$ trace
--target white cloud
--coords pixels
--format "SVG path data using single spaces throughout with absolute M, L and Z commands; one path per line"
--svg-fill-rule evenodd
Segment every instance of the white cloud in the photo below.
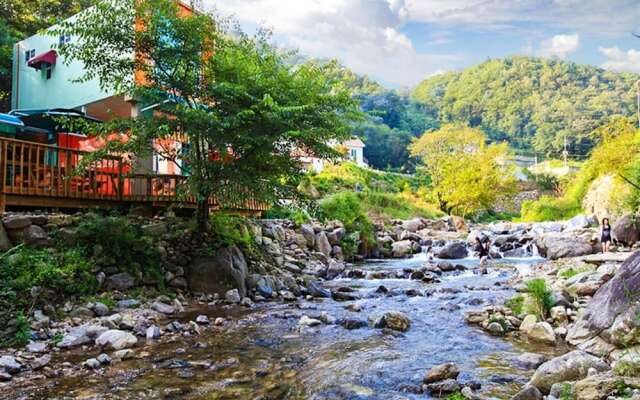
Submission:
M 640 73 L 640 51 L 634 49 L 630 49 L 625 52 L 616 46 L 607 48 L 601 46 L 599 50 L 607 59 L 601 66 L 606 69 L 617 71 L 635 72 Z
M 542 42 L 541 47 L 537 53 L 542 56 L 565 58 L 570 54 L 574 52 L 579 48 L 580 43 L 579 34 L 577 33 L 567 35 L 556 35 L 549 39 Z
M 439 69 L 446 69 L 457 59 L 455 55 L 439 54 L 424 54 L 416 51 L 410 39 L 399 30 L 408 16 L 404 0 L 298 0 L 292 1 L 270 0 L 206 0 L 207 5 L 213 5 L 223 14 L 235 14 L 240 21 L 262 24 L 274 29 L 276 41 L 298 49 L 303 53 L 315 57 L 336 58 L 348 67 L 361 74 L 366 74 L 393 84 L 404 86 L 414 85 L 428 75 Z

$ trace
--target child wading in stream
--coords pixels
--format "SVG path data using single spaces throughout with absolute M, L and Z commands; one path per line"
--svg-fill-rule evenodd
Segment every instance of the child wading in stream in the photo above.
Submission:
M 480 260 L 480 265 L 483 266 L 486 262 L 488 258 L 489 254 L 489 248 L 488 239 L 485 244 L 478 236 L 475 240 L 475 245 L 474 249 L 478 256 Z
M 602 222 L 601 233 L 601 239 L 602 249 L 603 253 L 609 252 L 612 240 L 611 231 L 611 227 L 608 218 L 603 218 Z

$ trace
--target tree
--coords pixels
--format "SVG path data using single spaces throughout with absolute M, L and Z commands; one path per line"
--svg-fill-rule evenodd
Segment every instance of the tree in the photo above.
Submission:
M 26 38 L 78 12 L 89 5 L 92 0 L 0 0 L 0 111 L 9 109 L 11 97 L 11 79 L 13 56 L 13 45 L 17 42 Z
M 432 183 L 432 192 L 442 212 L 464 216 L 474 215 L 481 211 L 490 210 L 498 199 L 507 197 L 514 193 L 515 185 L 515 176 L 513 168 L 508 159 L 509 154 L 507 144 L 495 144 L 487 145 L 484 133 L 479 129 L 449 124 L 434 132 L 426 133 L 411 145 L 412 155 L 422 158 L 424 171 L 430 176 Z
M 138 0 L 134 1 L 107 0 L 86 11 L 72 24 L 63 24 L 58 31 L 70 34 L 81 39 L 61 46 L 60 50 L 66 61 L 77 59 L 84 63 L 87 72 L 81 79 L 98 78 L 103 88 L 130 95 L 142 105 L 154 105 L 154 111 L 134 118 L 118 119 L 92 128 L 92 134 L 112 138 L 115 132 L 122 140 L 112 140 L 96 157 L 109 153 L 132 154 L 141 157 L 150 155 L 153 140 L 183 136 L 188 144 L 180 155 L 168 150 L 160 154 L 184 168 L 187 178 L 182 188 L 185 194 L 196 197 L 198 227 L 205 230 L 208 219 L 208 201 L 212 198 L 224 200 L 239 194 L 266 202 L 296 195 L 295 189 L 302 172 L 301 165 L 293 154 L 302 151 L 324 158 L 332 158 L 338 155 L 327 143 L 331 140 L 345 140 L 351 136 L 350 122 L 359 118 L 357 104 L 345 90 L 336 89 L 335 81 L 329 78 L 325 67 L 314 63 L 298 65 L 287 62 L 293 54 L 281 52 L 269 44 L 269 35 L 261 30 L 254 38 L 229 28 L 229 23 L 213 15 L 200 12 L 184 15 L 174 0 Z

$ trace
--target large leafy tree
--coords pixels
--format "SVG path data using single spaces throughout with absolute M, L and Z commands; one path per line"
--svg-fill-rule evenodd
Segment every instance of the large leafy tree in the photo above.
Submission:
M 508 149 L 506 144 L 486 144 L 487 139 L 480 129 L 450 124 L 444 126 L 437 131 L 425 134 L 411 145 L 412 155 L 422 158 L 424 171 L 430 176 L 432 183 L 432 193 L 441 210 L 446 213 L 467 216 L 491 209 L 498 199 L 508 197 L 514 193 L 516 180 L 513 167 L 508 162 Z
M 13 56 L 13 45 L 17 42 L 36 33 L 40 30 L 48 27 L 78 12 L 90 4 L 90 0 L 0 0 L 0 111 L 9 109 L 11 97 L 11 79 Z
M 139 157 L 150 154 L 152 141 L 182 135 L 189 144 L 180 155 L 168 150 L 163 156 L 174 161 L 183 160 L 188 177 L 183 186 L 184 192 L 197 199 L 199 228 L 206 228 L 209 198 L 228 199 L 238 193 L 266 202 L 295 195 L 295 188 L 302 173 L 300 164 L 294 154 L 301 151 L 327 158 L 336 157 L 336 151 L 326 144 L 332 139 L 343 140 L 351 136 L 350 121 L 359 118 L 358 106 L 347 91 L 339 89 L 327 73 L 327 67 L 313 63 L 298 65 L 289 62 L 293 54 L 283 53 L 270 45 L 268 35 L 262 31 L 252 38 L 230 27 L 227 22 L 213 15 L 200 12 L 185 15 L 174 0 L 107 0 L 84 12 L 73 24 L 63 24 L 60 30 L 79 38 L 59 49 L 67 61 L 74 59 L 81 60 L 87 69 L 83 79 L 98 79 L 104 89 L 131 96 L 140 104 L 154 105 L 154 113 L 143 113 L 135 118 L 117 119 L 93 129 L 95 134 L 110 138 L 117 132 L 124 140 L 111 140 L 102 152 L 135 154 Z

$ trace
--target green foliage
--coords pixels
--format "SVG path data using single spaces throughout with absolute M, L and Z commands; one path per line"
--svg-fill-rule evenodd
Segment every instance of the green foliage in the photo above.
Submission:
M 513 313 L 517 316 L 522 314 L 524 310 L 524 303 L 525 299 L 524 296 L 520 295 L 516 295 L 505 302 L 505 306 L 513 311 Z
M 416 195 L 410 192 L 396 193 L 387 193 L 366 192 L 362 193 L 356 193 L 361 202 L 363 207 L 371 217 L 384 222 L 388 222 L 392 219 L 400 219 L 405 220 L 417 217 L 432 219 L 444 215 L 435 207 L 426 203 Z
M 34 306 L 47 304 L 74 296 L 87 295 L 94 293 L 97 288 L 97 282 L 92 271 L 92 266 L 85 258 L 81 251 L 74 249 L 66 249 L 59 251 L 51 249 L 36 249 L 23 246 L 10 254 L 0 258 L 0 325 L 9 328 L 0 332 L 0 341 L 6 344 L 28 340 L 29 327 L 25 317 Z
M 248 248 L 253 245 L 253 238 L 243 218 L 238 216 L 223 214 L 225 213 L 217 213 L 212 215 L 210 219 L 211 231 L 215 237 L 214 242 L 216 249 L 220 247 L 237 246 Z
M 631 377 L 636 377 L 640 376 L 640 363 L 630 361 L 622 360 L 624 361 L 619 361 L 613 369 L 613 370 L 617 375 Z
M 630 118 L 614 118 L 596 130 L 598 136 L 602 137 L 602 141 L 593 151 L 590 157 L 583 165 L 580 171 L 570 183 L 561 197 L 555 198 L 548 196 L 542 196 L 538 201 L 525 201 L 522 205 L 521 213 L 523 221 L 547 221 L 568 219 L 582 212 L 582 201 L 586 194 L 590 185 L 595 179 L 604 174 L 615 174 L 626 173 L 629 169 L 633 169 L 634 163 L 637 159 L 637 155 L 640 151 L 640 136 L 635 127 L 635 121 Z
M 449 394 L 446 398 L 446 400 L 466 400 L 466 398 L 461 392 L 457 391 L 456 392 Z
M 572 385 L 568 383 L 564 383 L 562 387 L 562 390 L 560 396 L 560 400 L 573 400 L 574 398 L 572 391 Z
M 19 347 L 24 346 L 30 342 L 31 336 L 31 330 L 30 325 L 26 317 L 23 312 L 19 312 L 16 317 L 15 321 L 16 325 L 15 327 L 16 331 L 13 339 L 12 344 Z
M 565 279 L 569 279 L 581 273 L 585 272 L 589 270 L 589 268 L 583 267 L 571 267 L 563 269 L 562 270 L 558 272 L 558 276 Z
M 375 243 L 374 230 L 373 224 L 366 213 L 357 194 L 346 192 L 341 192 L 322 200 L 319 205 L 319 216 L 322 221 L 337 220 L 341 221 L 349 234 L 358 234 L 360 242 L 361 240 L 365 247 L 369 248 Z
M 111 216 L 103 216 L 96 214 L 86 215 L 78 226 L 76 232 L 76 244 L 81 250 L 83 255 L 100 265 L 114 267 L 120 270 L 129 272 L 136 277 L 140 272 L 145 276 L 154 278 L 160 283 L 164 281 L 160 271 L 160 257 L 152 238 L 145 233 L 139 224 L 134 224 L 127 217 Z
M 532 301 L 531 308 L 528 312 L 538 316 L 541 320 L 545 319 L 553 305 L 553 300 L 552 293 L 548 288 L 545 280 L 541 278 L 537 278 L 525 282 L 526 290 L 530 296 Z
M 432 193 L 439 206 L 440 210 L 448 214 L 454 214 L 464 216 L 474 216 L 492 209 L 497 200 L 508 198 L 515 192 L 516 186 L 515 172 L 513 166 L 506 162 L 509 152 L 506 144 L 497 145 L 495 144 L 487 145 L 485 135 L 481 130 L 457 125 L 445 125 L 438 131 L 425 134 L 411 145 L 412 154 L 422 159 L 425 171 L 432 181 Z
M 310 217 L 307 211 L 302 208 L 296 206 L 290 205 L 281 205 L 279 204 L 274 206 L 265 212 L 264 217 L 266 219 L 288 219 L 294 221 L 297 225 L 301 225 L 310 221 Z
M 292 63 L 295 52 L 284 52 L 273 46 L 268 32 L 260 30 L 252 37 L 236 30 L 237 26 L 203 10 L 187 15 L 181 13 L 177 2 L 170 0 L 141 0 L 135 2 L 135 7 L 123 6 L 120 0 L 104 0 L 81 15 L 79 19 L 52 32 L 92 39 L 72 41 L 58 48 L 66 62 L 79 61 L 86 65 L 83 80 L 98 78 L 102 89 L 131 94 L 141 106 L 155 105 L 153 111 L 135 117 L 86 126 L 86 132 L 105 139 L 115 134 L 126 135 L 129 141 L 110 140 L 105 148 L 91 154 L 93 158 L 103 157 L 105 153 L 135 154 L 142 157 L 151 153 L 153 140 L 182 136 L 190 145 L 179 154 L 161 151 L 162 156 L 172 161 L 183 160 L 188 179 L 180 188 L 183 193 L 195 197 L 198 204 L 198 229 L 205 230 L 208 222 L 209 199 L 216 198 L 224 208 L 233 209 L 247 197 L 268 203 L 297 195 L 296 188 L 304 171 L 296 156 L 301 149 L 320 158 L 336 158 L 339 154 L 327 143 L 351 139 L 353 124 L 362 119 L 358 104 L 331 74 L 334 63 L 307 62 L 302 64 Z M 144 18 L 144 29 L 136 29 L 136 18 Z M 141 52 L 145 53 L 140 57 L 130 57 Z
M 600 125 L 603 118 L 619 114 L 630 116 L 634 113 L 634 93 L 633 86 L 638 79 L 637 74 L 611 72 L 595 67 L 554 59 L 519 57 L 508 57 L 503 59 L 491 60 L 459 72 L 435 76 L 424 81 L 413 91 L 412 97 L 429 108 L 438 110 L 441 123 L 458 122 L 481 128 L 493 142 L 508 141 L 513 148 L 559 155 L 567 137 L 571 154 L 585 155 L 601 139 L 592 133 Z

